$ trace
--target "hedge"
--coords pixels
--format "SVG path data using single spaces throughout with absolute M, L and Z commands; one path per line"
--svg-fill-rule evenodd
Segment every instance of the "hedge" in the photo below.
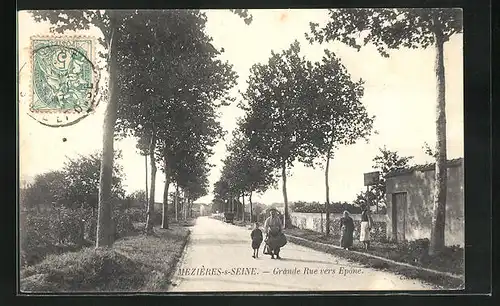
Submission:
M 291 207 L 294 212 L 305 213 L 326 213 L 326 209 L 325 204 L 314 202 L 311 203 L 299 201 L 300 202 L 295 202 L 291 204 Z M 347 202 L 335 202 L 330 204 L 329 209 L 330 213 L 334 213 L 338 214 L 342 213 L 347 210 L 350 214 L 360 214 L 362 211 L 361 207 Z M 386 214 L 386 207 L 380 207 L 378 213 L 381 214 Z
M 307 213 L 325 213 L 325 204 L 323 204 L 316 202 L 309 203 L 305 202 L 296 202 L 292 204 L 292 208 L 294 212 Z M 361 207 L 345 202 L 337 202 L 333 203 L 330 203 L 329 209 L 330 213 L 342 213 L 347 210 L 350 214 L 360 214 L 362 210 L 361 211 Z
M 386 241 L 387 239 L 386 234 L 387 236 L 386 227 L 386 222 L 374 221 L 370 233 L 370 239 L 376 241 Z M 340 219 L 334 219 L 330 221 L 330 228 L 332 233 L 337 233 L 340 238 Z M 355 240 L 359 240 L 361 224 L 361 220 L 354 220 L 354 232 L 353 237 Z
M 29 265 L 38 262 L 48 254 L 77 250 L 85 246 L 92 245 L 95 239 L 97 224 L 97 211 L 81 209 L 71 209 L 62 207 L 43 212 L 27 211 L 21 212 L 21 222 L 20 227 L 21 239 L 21 265 Z M 126 211 L 117 210 L 113 212 L 113 218 L 114 238 L 117 239 L 127 235 L 135 230 L 133 224 L 133 216 Z

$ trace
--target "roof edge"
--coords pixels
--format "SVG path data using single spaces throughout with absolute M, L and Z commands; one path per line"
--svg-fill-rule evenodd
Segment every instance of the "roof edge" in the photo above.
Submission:
M 411 173 L 415 171 L 430 171 L 435 169 L 435 163 L 427 163 L 429 164 L 425 164 L 415 165 L 407 169 L 399 170 L 392 172 L 388 173 L 385 177 L 393 177 L 401 175 L 403 175 Z M 463 163 L 463 157 L 459 158 L 457 158 L 448 160 L 447 163 L 447 168 L 451 168 L 461 166 Z

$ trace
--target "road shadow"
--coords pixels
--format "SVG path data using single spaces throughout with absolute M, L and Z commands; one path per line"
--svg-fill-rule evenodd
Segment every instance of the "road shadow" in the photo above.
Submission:
M 321 264 L 336 265 L 334 264 L 340 265 L 340 264 L 333 262 L 329 261 L 313 260 L 306 260 L 302 259 L 288 258 L 283 257 L 277 261 L 295 262 L 312 263 Z
M 308 263 L 323 264 L 340 266 L 347 267 L 352 267 L 361 268 L 364 266 L 352 264 L 344 264 L 336 262 L 329 261 L 313 260 L 309 260 L 290 258 L 286 258 L 282 257 L 279 261 L 296 262 Z

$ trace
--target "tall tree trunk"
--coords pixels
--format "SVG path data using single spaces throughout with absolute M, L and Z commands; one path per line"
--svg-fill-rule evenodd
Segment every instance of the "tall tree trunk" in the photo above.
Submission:
M 180 204 L 181 204 L 180 207 L 181 219 L 184 219 L 185 200 L 185 191 L 183 190 L 181 190 L 181 195 L 182 193 Z
M 97 227 L 96 208 L 92 206 L 91 221 L 89 228 L 88 239 L 92 241 L 96 241 L 96 237 L 97 231 L 96 232 Z
M 239 219 L 242 220 L 241 218 L 242 214 L 241 215 L 242 207 L 242 196 L 238 197 L 238 203 L 237 210 L 238 208 L 237 213 Z
M 168 159 L 165 155 L 164 159 L 165 167 L 165 182 L 163 199 L 162 210 L 162 223 L 161 228 L 164 229 L 168 229 L 168 192 L 170 184 L 171 179 L 170 168 L 168 163 Z
M 182 218 L 183 206 L 184 197 L 183 199 L 183 191 L 181 187 L 179 194 L 178 204 L 179 206 L 178 205 L 179 220 L 183 219 Z
M 242 195 L 242 220 L 245 221 L 245 203 L 244 192 Z
M 117 102 L 118 96 L 116 82 L 118 77 L 117 72 L 117 58 L 116 19 L 111 14 L 110 19 L 110 27 L 112 30 L 110 40 L 109 56 L 110 60 L 109 65 L 109 100 L 106 107 L 103 128 L 103 150 L 102 152 L 99 185 L 98 216 L 96 242 L 96 248 L 110 246 L 112 245 L 113 241 L 111 234 L 111 193 L 113 168 L 114 150 L 114 129 L 117 116 Z
M 252 197 L 252 193 L 251 191 L 249 196 L 250 212 L 250 222 L 251 224 L 254 220 L 253 219 L 253 208 Z
M 150 191 L 148 205 L 147 213 L 146 228 L 146 233 L 149 234 L 153 233 L 153 217 L 155 208 L 154 206 L 155 200 L 155 196 L 156 174 L 157 170 L 155 158 L 154 154 L 156 145 L 156 131 L 153 125 L 151 141 L 149 151 L 150 156 L 151 178 Z
M 435 19 L 436 56 L 435 70 L 437 79 L 437 90 L 438 94 L 437 98 L 436 117 L 436 137 L 437 135 L 436 148 L 435 179 L 435 184 L 433 202 L 433 209 L 432 226 L 429 253 L 432 255 L 440 253 L 443 249 L 445 244 L 445 221 L 446 203 L 447 181 L 447 170 L 446 165 L 447 161 L 446 142 L 445 85 L 445 73 L 443 56 L 444 42 L 442 31 L 437 23 L 437 16 Z
M 184 191 L 184 195 L 183 212 L 183 216 L 185 222 L 187 219 L 188 204 L 189 204 L 188 196 L 188 192 Z
M 291 220 L 289 215 L 288 204 L 287 192 L 286 185 L 286 159 L 283 159 L 282 164 L 282 181 L 283 179 L 282 185 L 282 189 L 284 201 L 284 227 L 287 228 L 291 228 Z
M 178 208 L 179 192 L 179 187 L 177 183 L 176 184 L 176 188 L 174 201 L 175 209 L 175 219 L 177 223 L 178 221 Z
M 240 197 L 238 196 L 236 196 L 236 209 L 235 218 L 237 221 L 240 217 Z
M 330 231 L 330 216 L 329 187 L 329 174 L 330 156 L 330 152 L 327 153 L 325 172 L 325 189 L 326 193 L 325 214 L 325 220 L 326 218 L 325 224 L 326 222 L 325 235 L 329 237 Z
M 145 186 L 145 197 L 146 207 L 147 209 L 148 197 L 148 171 L 147 158 L 147 154 L 145 154 Z

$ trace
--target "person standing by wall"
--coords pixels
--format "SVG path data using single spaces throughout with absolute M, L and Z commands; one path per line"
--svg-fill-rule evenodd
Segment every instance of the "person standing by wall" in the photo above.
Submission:
M 354 224 L 353 220 L 349 215 L 348 211 L 344 211 L 343 216 L 340 220 L 341 230 L 341 239 L 340 243 L 341 247 L 347 250 L 352 247 L 353 241 Z
M 369 208 L 367 205 L 363 205 L 362 209 L 361 218 L 360 239 L 360 240 L 363 244 L 365 249 L 368 250 L 370 246 L 370 232 L 373 222 L 370 213 Z

